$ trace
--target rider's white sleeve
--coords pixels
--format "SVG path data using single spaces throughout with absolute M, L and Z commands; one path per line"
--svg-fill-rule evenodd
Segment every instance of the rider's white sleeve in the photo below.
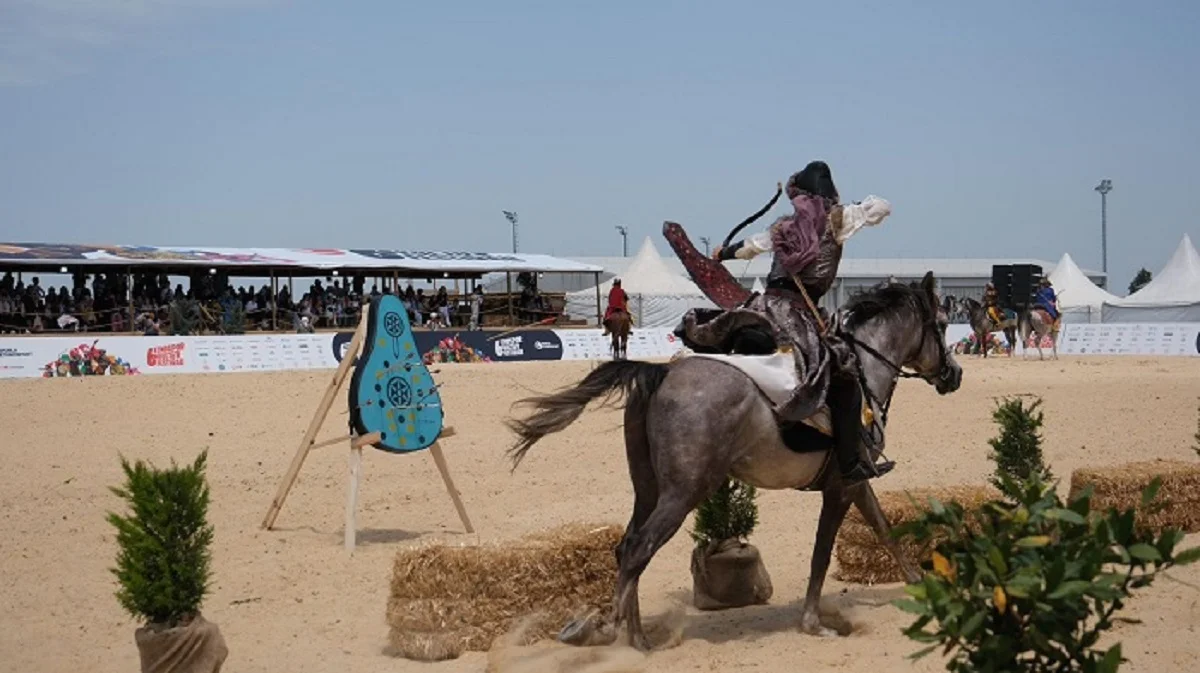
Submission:
M 842 225 L 839 231 L 835 232 L 835 237 L 838 243 L 843 243 L 864 226 L 876 226 L 891 214 L 891 207 L 888 201 L 879 197 L 871 195 L 859 203 L 844 205 L 842 212 Z
M 752 235 L 744 240 L 743 246 L 734 253 L 735 258 L 749 260 L 765 252 L 769 252 L 772 248 L 772 242 L 769 230 Z

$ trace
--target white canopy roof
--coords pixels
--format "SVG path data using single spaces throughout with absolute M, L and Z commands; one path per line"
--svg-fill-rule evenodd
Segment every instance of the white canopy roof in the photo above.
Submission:
M 1064 253 L 1049 277 L 1058 299 L 1059 310 L 1064 311 L 1076 308 L 1093 308 L 1098 309 L 1106 302 L 1115 301 L 1117 297 L 1094 284 L 1073 260 L 1068 253 Z
M 640 249 L 623 275 L 607 280 L 601 284 L 602 293 L 607 293 L 612 285 L 612 280 L 619 277 L 623 289 L 631 296 L 637 294 L 649 296 L 688 296 L 705 298 L 703 292 L 689 279 L 671 271 L 659 254 L 650 238 L 646 237 Z M 584 290 L 583 293 L 595 292 L 592 290 Z
M 753 292 L 761 293 L 765 292 L 765 287 L 762 282 L 761 278 L 756 277 L 753 283 L 751 290 Z
M 1147 285 L 1137 292 L 1127 297 L 1108 301 L 1113 305 L 1128 307 L 1155 306 L 1179 306 L 1200 303 L 1200 256 L 1188 235 L 1184 234 L 1173 255 L 1161 271 Z
M 675 327 L 688 309 L 693 307 L 716 308 L 691 280 L 671 271 L 657 251 L 649 237 L 647 237 L 633 260 L 619 278 L 623 288 L 630 298 L 630 309 L 637 327 Z M 566 295 L 566 312 L 573 317 L 582 317 L 594 315 L 596 310 L 596 287 Z M 602 298 L 606 298 L 615 277 L 601 283 L 599 289 Z

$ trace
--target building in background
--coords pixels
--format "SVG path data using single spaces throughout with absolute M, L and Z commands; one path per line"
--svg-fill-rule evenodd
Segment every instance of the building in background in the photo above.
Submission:
M 890 278 L 900 281 L 917 281 L 928 271 L 933 271 L 938 281 L 941 294 L 962 298 L 981 299 L 985 285 L 990 281 L 993 265 L 1033 264 L 1041 266 L 1043 273 L 1048 276 L 1055 270 L 1056 262 L 1034 259 L 934 259 L 844 258 L 841 263 L 838 280 L 820 303 L 827 309 L 834 310 L 855 293 Z M 757 280 L 764 284 L 772 261 L 768 254 L 747 262 L 739 260 L 726 263 L 727 269 L 749 290 Z M 547 276 L 540 281 L 539 288 L 544 292 L 577 292 L 595 285 L 595 275 L 563 273 Z M 634 257 L 574 257 L 569 260 L 603 268 L 601 282 L 624 275 Z M 672 272 L 687 277 L 683 265 L 668 251 L 661 260 Z M 488 292 L 504 292 L 505 280 L 503 276 L 483 279 Z M 1083 273 L 1096 285 L 1104 288 L 1106 277 L 1103 272 L 1082 269 Z

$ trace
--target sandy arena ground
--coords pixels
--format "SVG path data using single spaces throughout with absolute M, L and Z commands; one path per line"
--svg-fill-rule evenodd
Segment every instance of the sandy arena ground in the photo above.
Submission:
M 483 671 L 487 657 L 478 653 L 431 667 L 382 655 L 387 629 L 384 618 L 392 554 L 402 546 L 424 538 L 467 541 L 429 455 L 403 457 L 367 452 L 359 518 L 360 548 L 351 559 L 341 549 L 347 451 L 337 446 L 312 454 L 277 523 L 278 531 L 263 532 L 258 525 L 331 374 L 322 372 L 0 382 L 0 560 L 0 670 L 122 672 L 138 670 L 133 621 L 121 612 L 113 595 L 114 536 L 103 514 L 121 504 L 106 488 L 120 482 L 119 453 L 165 465 L 170 458 L 187 462 L 206 446 L 210 451 L 211 519 L 215 526 L 214 589 L 203 611 L 221 627 L 231 652 L 224 670 L 230 673 L 294 671 Z M 1046 458 L 1064 480 L 1075 467 L 1150 458 L 1196 459 L 1190 447 L 1200 394 L 1200 359 L 1065 359 L 1059 362 L 962 359 L 967 375 L 961 392 L 940 398 L 925 383 L 903 382 L 896 399 L 888 446 L 899 467 L 877 485 L 880 490 L 981 481 L 990 470 L 985 441 L 994 434 L 991 399 L 1001 394 L 1036 393 L 1046 397 Z M 500 423 L 511 402 L 530 389 L 544 392 L 575 381 L 591 367 L 584 363 L 442 366 L 439 376 L 457 437 L 445 443 L 451 468 L 482 539 L 508 538 L 571 520 L 625 523 L 632 503 L 616 412 L 588 412 L 573 428 L 538 445 L 518 472 L 510 475 L 503 453 L 509 438 Z M 754 537 L 774 580 L 775 595 L 770 606 L 722 613 L 685 613 L 682 645 L 653 655 L 640 666 L 656 672 L 754 670 L 933 671 L 942 668 L 933 658 L 914 666 L 901 657 L 919 648 L 899 634 L 908 618 L 885 602 L 899 596 L 899 585 L 865 588 L 828 581 L 825 600 L 855 626 L 851 636 L 823 641 L 795 630 L 808 570 L 819 496 L 775 491 L 760 496 L 761 524 Z M 1164 580 L 1144 592 L 1125 613 L 1144 622 L 1116 629 L 1131 663 L 1121 670 L 1167 673 L 1193 669 L 1200 656 L 1200 567 L 1174 573 L 1190 585 Z M 643 614 L 650 619 L 690 600 L 689 538 L 682 531 L 655 559 L 641 582 Z M 335 408 L 322 437 L 343 429 L 346 416 Z

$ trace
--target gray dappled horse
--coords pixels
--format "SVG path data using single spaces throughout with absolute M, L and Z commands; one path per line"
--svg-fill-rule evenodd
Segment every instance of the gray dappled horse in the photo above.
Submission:
M 1052 358 L 1058 360 L 1057 347 L 1057 342 L 1062 322 L 1051 319 L 1049 314 L 1042 309 L 1033 308 L 1024 312 L 1019 319 L 1019 327 L 1023 356 L 1027 356 L 1029 338 L 1031 333 L 1036 335 L 1035 341 L 1039 356 L 1039 360 L 1044 360 L 1044 353 L 1042 347 L 1042 340 L 1047 335 L 1051 336 L 1052 346 Z
M 998 323 L 990 317 L 981 303 L 971 298 L 963 298 L 961 302 L 969 317 L 969 321 L 984 359 L 987 357 L 987 343 L 992 333 L 998 330 L 1002 330 L 1005 336 L 1011 357 L 1016 348 L 1017 321 L 1011 318 Z
M 624 438 L 635 498 L 632 517 L 616 552 L 620 570 L 611 615 L 612 637 L 624 622 L 631 645 L 642 650 L 650 649 L 640 618 L 638 579 L 657 551 L 675 535 L 689 513 L 713 494 L 729 476 L 763 489 L 820 490 L 823 498 L 808 587 L 800 621 L 801 630 L 815 635 L 835 635 L 820 623 L 818 607 L 836 535 L 850 506 L 855 504 L 911 581 L 919 581 L 920 573 L 901 556 L 873 490 L 867 481 L 847 488 L 831 463 L 831 438 L 805 424 L 791 424 L 782 431 L 769 401 L 742 370 L 714 359 L 690 355 L 666 364 L 626 361 L 603 363 L 574 386 L 554 394 L 521 400 L 536 409 L 527 419 L 508 421 L 518 439 L 510 451 L 514 471 L 531 447 L 545 435 L 566 429 L 595 398 L 625 395 Z M 881 433 L 899 377 L 923 378 L 943 395 L 959 389 L 963 373 L 945 342 L 946 316 L 937 301 L 932 272 L 918 285 L 889 284 L 858 295 L 847 305 L 839 333 L 854 348 L 860 363 L 860 374 L 877 423 L 870 431 Z M 576 631 L 566 642 L 593 641 L 580 624 L 571 624 L 563 632 Z

